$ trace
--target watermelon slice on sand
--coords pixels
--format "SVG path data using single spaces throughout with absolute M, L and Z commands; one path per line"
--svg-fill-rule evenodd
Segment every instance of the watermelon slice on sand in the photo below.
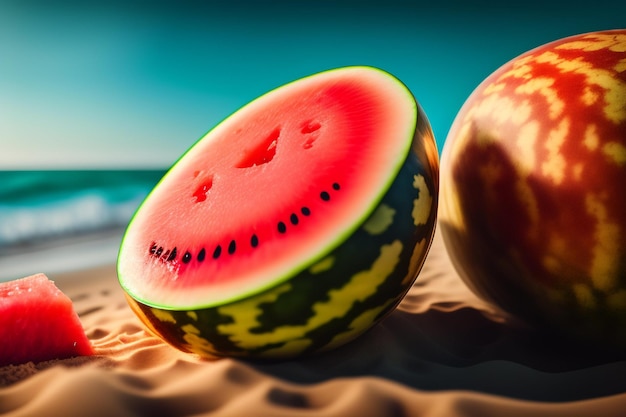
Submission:
M 23 363 L 92 355 L 94 351 L 84 331 L 78 316 L 73 308 L 72 301 L 43 274 L 38 274 L 7 282 L 0 283 L 0 366 Z
M 249 103 L 206 134 L 175 163 L 137 210 L 124 235 L 118 258 L 118 277 L 133 310 L 152 332 L 179 349 L 206 357 L 223 356 L 286 358 L 331 349 L 353 340 L 395 308 L 418 275 L 430 246 L 435 227 L 438 187 L 438 154 L 429 122 L 409 90 L 391 74 L 371 67 L 348 67 L 322 72 L 282 86 Z

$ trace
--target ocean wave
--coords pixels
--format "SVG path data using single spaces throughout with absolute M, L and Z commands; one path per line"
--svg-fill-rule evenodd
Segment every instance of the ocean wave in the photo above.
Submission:
M 22 207 L 0 208 L 0 246 L 10 246 L 29 243 L 39 240 L 44 240 L 97 231 L 109 228 L 120 227 L 127 223 L 145 195 L 139 194 L 132 199 L 119 203 L 112 204 L 100 195 L 93 193 L 88 193 L 70 199 L 33 207 Z
M 36 244 L 45 241 L 123 227 L 127 224 L 136 209 L 163 173 L 156 171 L 37 171 L 33 172 L 0 172 L 0 248 L 4 252 L 13 247 Z

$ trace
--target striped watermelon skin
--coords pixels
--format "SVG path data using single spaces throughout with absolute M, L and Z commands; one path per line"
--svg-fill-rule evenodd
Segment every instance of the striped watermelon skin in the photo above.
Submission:
M 315 263 L 305 268 L 289 280 L 258 294 L 229 304 L 202 309 L 177 311 L 148 306 L 127 295 L 130 306 L 151 331 L 178 349 L 205 357 L 288 358 L 333 349 L 354 339 L 369 329 L 392 311 L 400 302 L 419 274 L 431 244 L 436 222 L 439 183 L 438 176 L 439 165 L 438 154 L 430 124 L 418 104 L 418 116 L 412 151 L 407 157 L 396 179 L 370 216 L 347 240 Z

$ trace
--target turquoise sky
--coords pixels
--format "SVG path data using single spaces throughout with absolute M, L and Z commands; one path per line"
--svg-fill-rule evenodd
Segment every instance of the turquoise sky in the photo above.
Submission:
M 432 5 L 417 1 L 293 1 L 153 2 L 112 1 L 106 2 L 0 1 L 0 168 L 101 167 L 166 167 L 216 123 L 252 99 L 277 86 L 306 75 L 339 66 L 361 64 L 377 66 L 391 72 L 407 84 L 429 115 L 440 149 L 457 110 L 480 81 L 499 66 L 528 49 L 558 38 L 587 31 L 626 27 L 626 2 L 555 2 L 527 2 L 523 3 L 439 1 Z

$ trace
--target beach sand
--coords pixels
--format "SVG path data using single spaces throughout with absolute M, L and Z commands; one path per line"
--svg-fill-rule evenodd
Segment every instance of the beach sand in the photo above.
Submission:
M 626 407 L 626 360 L 539 336 L 507 319 L 504 315 L 475 297 L 460 281 L 446 255 L 438 233 L 428 259 L 418 279 L 397 310 L 370 331 L 350 344 L 328 353 L 309 358 L 284 362 L 258 363 L 230 359 L 206 360 L 177 351 L 147 333 L 127 305 L 117 281 L 114 264 L 49 276 L 72 300 L 97 354 L 93 357 L 0 367 L 0 416 L 246 416 L 360 416 L 481 416 L 622 416 Z

